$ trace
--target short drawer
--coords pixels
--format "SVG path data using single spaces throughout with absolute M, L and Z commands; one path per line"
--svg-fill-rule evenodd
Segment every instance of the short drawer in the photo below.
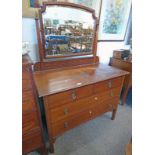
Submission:
M 99 82 L 95 84 L 94 85 L 94 92 L 96 93 L 103 92 L 110 89 L 117 87 L 121 87 L 122 85 L 123 80 L 122 82 L 123 78 L 124 77 L 119 77 L 117 78 L 116 78 L 109 80 L 101 82 Z
M 22 74 L 22 90 L 25 91 L 30 90 L 32 88 L 31 83 L 30 73 L 27 71 L 23 71 Z
M 106 91 L 105 92 L 96 94 L 96 95 L 95 99 L 97 103 L 103 103 L 101 102 L 106 103 L 105 101 L 110 100 L 116 98 L 120 99 L 118 98 L 120 98 L 121 88 L 122 87 L 116 87 L 118 88 L 114 88 L 110 90 Z
M 98 116 L 104 113 L 109 111 L 113 111 L 113 109 L 117 109 L 118 101 L 119 103 L 119 98 L 117 97 L 114 98 L 109 100 L 103 101 L 96 105 L 97 106 L 92 107 L 90 111 L 92 112 L 93 116 L 94 117 Z
M 24 114 L 23 112 L 22 117 L 22 133 L 24 134 L 33 129 L 39 127 L 39 121 L 37 111 L 33 111 L 33 112 L 26 113 Z
M 52 107 L 53 108 L 66 103 L 73 102 L 84 97 L 91 96 L 93 93 L 93 85 L 87 85 L 89 86 L 85 86 L 71 90 L 65 92 L 59 93 L 53 95 L 47 96 L 48 107 Z
M 24 91 L 22 94 L 22 112 L 32 111 L 30 110 L 35 109 L 36 109 L 36 107 L 33 94 L 32 93 L 34 92 L 30 91 Z
M 37 149 L 42 146 L 43 146 L 43 142 L 40 128 L 38 128 L 29 133 L 23 135 L 22 138 L 22 150 L 23 154 L 27 153 L 33 150 Z
M 119 87 L 111 90 L 106 91 L 106 92 L 93 95 L 92 96 L 81 99 L 74 102 L 71 102 L 62 106 L 61 106 L 58 108 L 51 108 L 49 111 L 50 118 L 50 122 L 52 122 L 53 123 L 65 118 L 66 119 L 72 117 L 78 113 L 87 109 L 91 106 L 96 104 L 104 102 L 106 100 L 112 99 L 117 97 L 118 99 L 120 95 L 120 89 Z

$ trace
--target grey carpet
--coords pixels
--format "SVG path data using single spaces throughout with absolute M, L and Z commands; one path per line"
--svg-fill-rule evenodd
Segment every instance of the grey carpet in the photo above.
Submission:
M 83 124 L 76 128 L 71 130 L 58 138 L 57 139 L 55 143 L 55 153 L 53 154 L 48 153 L 50 154 L 48 155 L 125 155 L 125 147 L 132 135 L 132 111 L 131 106 L 126 105 L 122 106 L 119 106 L 118 109 L 115 120 L 113 121 L 109 118 L 111 118 L 111 113 L 107 113 L 93 120 L 92 120 L 85 124 Z M 29 155 L 38 155 L 38 153 L 34 152 L 32 153 L 27 154 Z

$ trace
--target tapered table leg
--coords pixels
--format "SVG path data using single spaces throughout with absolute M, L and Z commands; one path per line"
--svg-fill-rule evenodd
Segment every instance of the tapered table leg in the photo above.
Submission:
M 111 120 L 114 120 L 116 115 L 116 109 L 113 109 L 112 114 Z

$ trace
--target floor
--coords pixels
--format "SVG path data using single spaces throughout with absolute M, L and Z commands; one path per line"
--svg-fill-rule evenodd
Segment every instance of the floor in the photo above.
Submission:
M 125 147 L 128 142 L 131 138 L 132 134 L 132 110 L 131 105 L 126 104 L 123 106 L 119 105 L 115 120 L 113 121 L 109 118 L 111 118 L 111 113 L 107 113 L 89 122 L 67 132 L 56 140 L 55 145 L 55 153 L 53 154 L 49 153 L 49 155 L 125 155 Z M 34 152 L 32 153 L 27 154 L 29 155 L 38 155 L 38 153 Z

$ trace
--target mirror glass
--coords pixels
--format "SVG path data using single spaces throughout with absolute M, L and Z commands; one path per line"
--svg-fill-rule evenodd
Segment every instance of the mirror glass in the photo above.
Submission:
M 42 15 L 45 41 L 45 47 L 46 57 L 55 57 L 81 55 L 88 55 L 92 54 L 93 46 L 93 41 L 94 31 L 95 21 L 92 16 L 92 14 L 83 10 L 70 7 L 56 6 L 48 6 L 47 5 L 46 10 Z

